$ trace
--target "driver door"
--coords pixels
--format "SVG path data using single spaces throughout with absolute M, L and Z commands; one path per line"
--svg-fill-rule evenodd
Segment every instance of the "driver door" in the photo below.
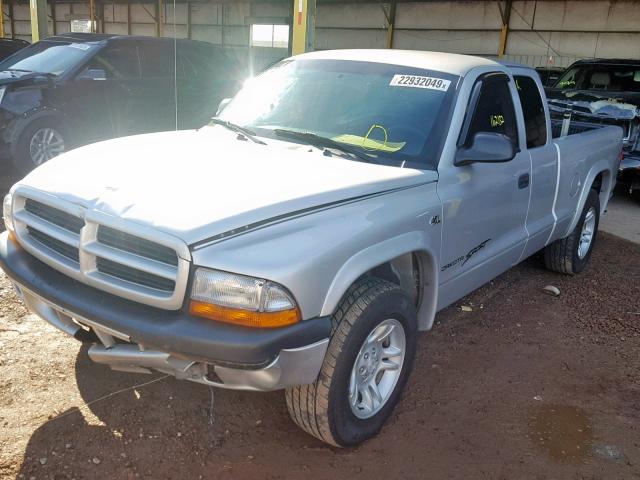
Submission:
M 473 88 L 458 146 L 468 146 L 477 132 L 502 133 L 511 139 L 518 153 L 512 160 L 502 163 L 474 163 L 463 166 L 440 163 L 439 170 L 438 193 L 443 205 L 443 216 L 439 305 L 440 309 L 472 291 L 517 263 L 523 251 L 527 236 L 525 225 L 529 199 L 530 157 L 527 151 L 522 151 L 522 134 L 519 130 L 513 99 L 516 92 L 512 80 L 502 72 L 481 76 Z
M 71 90 L 67 96 L 72 105 L 74 121 L 78 126 L 81 143 L 85 144 L 106 139 L 127 135 L 137 123 L 136 113 L 132 106 L 132 84 L 140 83 L 140 67 L 136 42 L 120 41 L 103 49 L 92 57 L 68 86 Z

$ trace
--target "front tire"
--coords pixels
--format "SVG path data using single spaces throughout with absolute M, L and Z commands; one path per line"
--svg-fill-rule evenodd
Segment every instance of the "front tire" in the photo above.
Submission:
M 46 117 L 37 119 L 30 123 L 19 136 L 16 145 L 14 154 L 12 158 L 14 165 L 19 172 L 25 174 L 67 150 L 68 148 L 68 136 L 65 128 L 58 122 L 51 118 Z
M 547 269 L 557 272 L 572 275 L 582 272 L 588 263 L 596 241 L 599 223 L 600 207 L 598 191 L 591 189 L 588 196 L 579 220 L 575 228 L 569 236 L 557 240 L 545 248 L 544 253 L 545 265 Z
M 356 282 L 347 292 L 333 317 L 333 332 L 318 379 L 312 384 L 293 387 L 286 390 L 286 399 L 289 412 L 295 423 L 305 431 L 323 441 L 338 447 L 355 446 L 376 435 L 382 427 L 400 398 L 401 392 L 409 376 L 415 354 L 417 325 L 416 310 L 409 297 L 401 288 L 390 282 L 375 278 L 367 278 Z

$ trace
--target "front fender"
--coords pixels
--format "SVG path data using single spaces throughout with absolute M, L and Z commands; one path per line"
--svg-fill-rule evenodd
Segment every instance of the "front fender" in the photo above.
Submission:
M 436 311 L 438 278 L 437 257 L 436 251 L 424 231 L 412 231 L 386 240 L 368 247 L 360 251 L 347 260 L 337 272 L 324 299 L 321 315 L 327 316 L 333 313 L 346 292 L 355 281 L 369 270 L 405 254 L 417 253 L 420 259 L 422 276 L 427 280 L 423 282 L 422 300 L 418 314 L 419 330 L 427 330 L 431 328 Z

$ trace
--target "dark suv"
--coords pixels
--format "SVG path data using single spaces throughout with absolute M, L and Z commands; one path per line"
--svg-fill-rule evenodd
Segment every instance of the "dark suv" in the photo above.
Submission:
M 0 63 L 0 148 L 4 158 L 11 158 L 19 171 L 26 172 L 70 148 L 113 137 L 167 130 L 197 128 L 204 125 L 215 112 L 221 99 L 231 96 L 247 75 L 241 64 L 224 50 L 203 42 L 162 38 L 89 34 L 66 34 L 52 37 L 27 47 Z
M 18 51 L 28 46 L 29 42 L 19 39 L 4 38 L 0 38 L 0 61 L 5 59 L 12 55 Z

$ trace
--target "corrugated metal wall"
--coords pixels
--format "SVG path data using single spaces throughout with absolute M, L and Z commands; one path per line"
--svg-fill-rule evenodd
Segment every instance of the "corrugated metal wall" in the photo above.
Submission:
M 550 63 L 564 67 L 577 58 L 593 57 L 640 58 L 640 1 L 604 0 L 562 1 L 529 0 L 513 2 L 506 53 L 508 59 L 536 66 Z M 489 56 L 495 56 L 499 47 L 501 19 L 498 1 L 439 1 L 398 3 L 393 48 L 433 50 Z M 316 48 L 385 48 L 387 21 L 383 9 L 387 4 L 383 2 L 325 2 L 318 0 L 316 39 Z M 290 16 L 290 1 L 256 2 L 237 1 L 221 3 L 191 3 L 191 37 L 230 47 L 247 48 L 249 43 L 249 24 L 252 19 Z M 110 33 L 155 35 L 154 4 L 130 4 L 130 27 L 127 26 L 127 4 L 106 4 L 104 8 L 104 31 Z M 187 3 L 180 3 L 175 6 L 175 32 L 173 26 L 173 4 L 166 5 L 164 36 L 188 37 Z M 88 15 L 88 4 L 56 3 L 56 29 L 58 33 L 69 31 L 71 16 Z M 14 5 L 14 23 L 16 36 L 30 40 L 29 8 L 27 4 Z M 12 33 L 5 3 L 5 32 Z M 271 57 L 283 52 L 270 52 Z M 50 21 L 50 33 L 54 27 Z

